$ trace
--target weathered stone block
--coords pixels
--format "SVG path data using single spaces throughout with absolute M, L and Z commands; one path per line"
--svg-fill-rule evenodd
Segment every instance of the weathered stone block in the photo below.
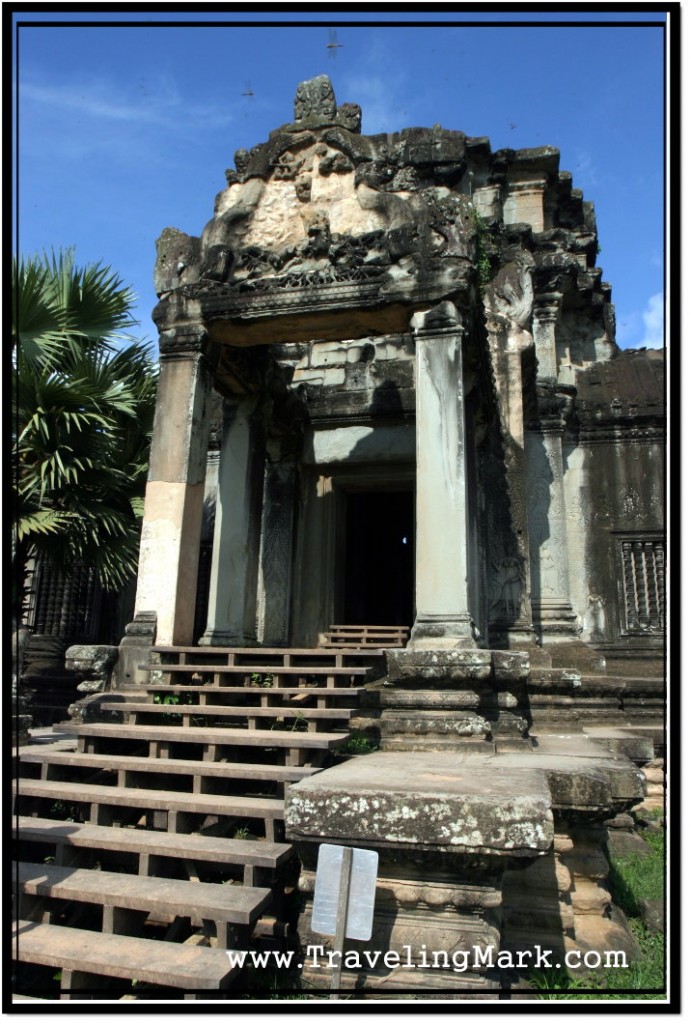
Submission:
M 605 916 L 612 902 L 611 894 L 602 886 L 588 879 L 579 878 L 573 892 L 571 894 L 571 900 L 575 914 L 589 914 L 601 917 Z
M 545 779 L 529 769 L 512 779 L 493 769 L 491 758 L 461 759 L 457 756 L 414 754 L 401 755 L 379 752 L 328 770 L 289 787 L 286 797 L 286 833 L 290 838 L 320 841 L 345 839 L 363 846 L 373 842 L 379 845 L 523 855 L 549 849 L 553 835 L 550 797 Z
M 572 852 L 562 854 L 563 862 L 571 873 L 574 879 L 583 878 L 591 880 L 606 879 L 609 874 L 609 864 L 605 855 L 600 849 L 594 848 L 589 849 L 579 844 Z
M 619 729 L 614 729 L 592 725 L 588 725 L 584 731 L 589 738 L 605 747 L 613 753 L 620 755 L 640 764 L 644 764 L 652 759 L 654 753 L 652 740 L 645 735 L 637 736 Z
M 638 902 L 643 921 L 649 933 L 653 935 L 663 933 L 665 929 L 665 908 L 664 901 L 659 899 L 640 899 Z
M 72 645 L 65 653 L 65 664 L 67 669 L 74 671 L 79 681 L 77 688 L 80 693 L 87 694 L 101 692 L 107 688 L 113 668 L 117 660 L 119 651 L 118 647 L 105 645 Z
M 424 650 L 396 649 L 387 651 L 388 678 L 391 683 L 418 680 L 422 683 L 440 682 L 445 683 L 461 682 L 472 679 L 490 679 L 492 672 L 492 655 L 491 651 L 473 650 Z
M 504 878 L 504 890 L 513 892 L 527 890 L 534 891 L 568 893 L 572 884 L 571 874 L 566 865 L 551 853 L 544 857 L 538 858 L 526 866 L 516 871 L 506 871 Z M 555 848 L 558 840 L 564 838 L 555 836 Z
M 417 735 L 430 733 L 442 735 L 454 734 L 458 736 L 483 736 L 491 733 L 491 725 L 483 716 L 469 712 L 428 711 L 418 710 L 408 713 L 386 709 L 382 717 L 381 722 L 382 735 L 401 733 Z

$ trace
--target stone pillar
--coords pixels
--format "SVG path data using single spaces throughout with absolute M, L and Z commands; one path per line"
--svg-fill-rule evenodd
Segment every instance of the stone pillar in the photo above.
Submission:
M 527 439 L 528 464 L 530 477 L 531 511 L 529 518 L 531 565 L 531 595 L 534 620 L 543 643 L 553 638 L 575 637 L 578 631 L 576 616 L 570 601 L 568 582 L 568 553 L 564 493 L 561 427 L 553 422 L 543 422 L 539 432 L 528 432 Z
M 543 643 L 553 638 L 575 637 L 578 631 L 575 614 L 571 605 L 568 583 L 568 557 L 562 440 L 569 395 L 556 390 L 558 371 L 556 333 L 562 298 L 558 291 L 548 291 L 536 295 L 533 316 L 533 333 L 537 365 L 538 417 L 536 428 L 526 434 L 526 450 L 530 500 L 529 529 L 531 596 L 533 616 L 538 634 Z
M 416 340 L 416 439 L 417 461 L 416 514 L 416 618 L 409 646 L 420 649 L 476 646 L 469 610 L 467 571 L 468 522 L 466 484 L 466 454 L 462 351 L 463 329 L 459 312 L 451 302 L 445 301 L 426 313 L 415 314 L 411 324 Z
M 186 325 L 160 333 L 160 375 L 144 513 L 135 612 L 155 612 L 157 619 L 157 643 L 165 645 L 191 643 L 193 638 L 194 602 L 196 587 L 208 440 L 207 399 L 211 386 L 211 374 L 205 355 L 207 335 L 200 325 Z
M 265 467 L 257 597 L 257 639 L 266 646 L 286 646 L 290 639 L 290 610 L 292 587 L 293 544 L 297 478 L 297 470 L 295 456 L 282 460 L 279 453 L 270 446 Z
M 199 644 L 225 646 L 254 642 L 254 602 L 251 594 L 253 575 L 252 557 L 255 539 L 254 510 L 256 492 L 255 471 L 256 426 L 252 418 L 257 404 L 256 395 L 235 400 L 225 399 L 223 437 L 220 459 L 212 557 L 207 627 Z
M 537 374 L 538 380 L 556 382 L 558 373 L 556 338 L 556 328 L 561 302 L 561 295 L 557 293 L 548 293 L 536 296 L 533 314 L 533 334 L 537 365 Z
M 506 486 L 509 504 L 510 536 L 490 538 L 493 575 L 488 614 L 490 633 L 494 638 L 500 637 L 503 645 L 510 649 L 529 649 L 535 654 L 536 638 L 532 620 L 530 599 L 529 500 L 526 490 L 526 456 L 523 391 L 524 382 L 522 361 L 524 351 L 532 345 L 532 335 L 504 317 L 488 312 L 486 318 L 489 348 L 495 376 L 504 458 Z

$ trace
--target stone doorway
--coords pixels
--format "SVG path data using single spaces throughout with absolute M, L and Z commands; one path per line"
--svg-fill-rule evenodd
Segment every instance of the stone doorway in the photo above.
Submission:
M 403 625 L 411 626 L 414 620 L 414 586 L 415 502 L 413 489 L 389 491 L 353 491 L 345 494 L 343 560 L 343 624 Z

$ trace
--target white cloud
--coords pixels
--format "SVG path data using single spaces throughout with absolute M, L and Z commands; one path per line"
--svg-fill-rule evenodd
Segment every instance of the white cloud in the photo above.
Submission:
M 664 309 L 663 292 L 654 294 L 649 300 L 647 308 L 642 314 L 645 331 L 641 344 L 642 347 L 658 349 L 664 347 Z
M 645 309 L 630 312 L 617 317 L 617 342 L 621 348 L 654 348 L 658 349 L 664 347 L 664 304 L 663 293 L 659 292 L 651 296 Z
M 78 87 L 63 85 L 43 86 L 26 82 L 20 89 L 20 99 L 57 107 L 60 111 L 75 110 L 85 116 L 114 121 L 124 121 L 130 123 L 134 121 L 159 122 L 165 115 L 158 106 L 124 101 L 115 96 L 103 96 L 104 90 L 86 86 Z
M 80 116 L 93 119 L 105 127 L 109 123 L 118 122 L 133 126 L 137 124 L 167 128 L 179 127 L 182 116 L 186 125 L 204 124 L 206 128 L 227 126 L 233 119 L 228 109 L 222 111 L 206 104 L 202 107 L 193 103 L 182 94 L 170 76 L 159 76 L 154 80 L 140 78 L 138 83 L 131 82 L 129 88 L 104 78 L 94 78 L 61 82 L 56 80 L 50 82 L 27 79 L 20 83 L 20 113 L 22 103 L 33 103 L 44 109 L 52 109 L 52 116 L 60 116 L 71 112 Z

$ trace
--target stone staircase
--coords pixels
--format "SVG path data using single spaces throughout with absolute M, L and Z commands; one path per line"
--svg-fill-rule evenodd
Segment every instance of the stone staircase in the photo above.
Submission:
M 153 661 L 143 667 L 152 680 L 145 690 L 104 694 L 97 704 L 99 720 L 61 726 L 61 731 L 75 737 L 75 750 L 22 747 L 18 760 L 15 807 L 17 918 L 13 945 L 18 974 L 17 990 L 22 993 L 22 964 L 34 964 L 28 991 L 36 995 L 37 964 L 49 979 L 58 968 L 62 998 L 179 996 L 220 993 L 243 982 L 224 951 L 285 937 L 288 929 L 285 892 L 295 880 L 297 865 L 293 848 L 283 841 L 284 787 L 319 771 L 348 737 L 347 725 L 372 665 L 383 667 L 381 650 L 368 643 L 366 647 L 333 649 L 153 648 Z

